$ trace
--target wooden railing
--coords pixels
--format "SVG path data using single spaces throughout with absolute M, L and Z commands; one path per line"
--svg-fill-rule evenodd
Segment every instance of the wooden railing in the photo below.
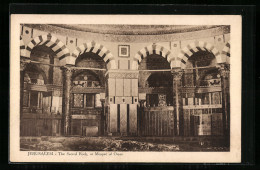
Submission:
M 180 115 L 180 135 L 188 136 L 214 135 L 213 136 L 223 135 L 222 118 L 222 106 L 218 104 L 219 105 L 193 105 L 183 106 L 183 115 Z M 166 107 L 155 107 L 143 108 L 140 112 L 140 135 L 145 136 L 174 136 L 174 109 L 171 105 Z
M 140 116 L 140 134 L 143 136 L 173 136 L 174 131 L 173 126 L 174 128 L 174 124 L 173 107 L 171 106 L 167 106 L 169 107 L 154 107 L 144 108 Z
M 70 109 L 71 115 L 91 115 L 89 114 L 95 115 L 99 115 L 101 113 L 102 109 L 103 108 L 72 108 Z
M 55 90 L 62 91 L 62 85 L 49 84 L 45 84 L 29 83 L 24 83 L 24 89 L 31 90 L 40 91 L 44 92 L 51 91 Z
M 60 136 L 61 134 L 62 128 L 61 123 L 62 125 L 62 115 L 51 114 L 41 114 L 27 113 L 23 113 L 20 122 L 20 135 L 23 136 Z
M 193 105 L 183 106 L 183 117 L 184 123 L 183 121 L 184 128 L 183 130 L 184 136 L 190 136 L 211 135 L 221 135 L 223 134 L 222 115 L 222 105 L 217 105 Z

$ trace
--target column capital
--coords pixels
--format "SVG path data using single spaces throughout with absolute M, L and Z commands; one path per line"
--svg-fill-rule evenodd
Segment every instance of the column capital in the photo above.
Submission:
M 228 78 L 230 73 L 230 65 L 225 63 L 222 63 L 217 66 L 217 67 L 221 77 L 226 78 Z
M 173 68 L 175 69 L 171 69 L 171 74 L 173 75 L 173 79 L 176 80 L 180 80 L 181 79 L 183 74 L 183 70 L 179 68 Z
M 71 73 L 75 70 L 71 67 L 73 66 L 68 65 L 64 66 L 63 66 L 59 68 L 67 73 Z

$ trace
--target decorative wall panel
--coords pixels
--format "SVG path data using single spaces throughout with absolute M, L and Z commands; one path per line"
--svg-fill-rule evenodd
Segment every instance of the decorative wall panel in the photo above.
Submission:
M 74 94 L 73 97 L 73 107 L 83 107 L 83 94 Z
M 115 92 L 116 90 L 116 96 L 123 96 L 123 79 L 116 79 L 116 87 Z
M 132 89 L 131 87 L 132 92 L 132 96 L 138 96 L 138 79 L 134 79 L 130 80 L 132 81 L 131 85 L 132 83 Z
M 137 133 L 137 104 L 130 104 L 129 107 L 129 111 L 130 109 L 129 114 L 129 132 L 132 133 Z
M 115 83 L 115 79 L 113 79 L 109 78 L 108 81 L 108 95 L 111 96 L 115 96 L 115 90 L 116 92 Z
M 120 133 L 126 133 L 127 131 L 127 104 L 120 104 Z
M 113 133 L 117 132 L 117 104 L 110 104 L 110 123 L 109 121 L 110 125 L 110 132 Z
M 131 79 L 124 79 L 124 96 L 131 96 Z

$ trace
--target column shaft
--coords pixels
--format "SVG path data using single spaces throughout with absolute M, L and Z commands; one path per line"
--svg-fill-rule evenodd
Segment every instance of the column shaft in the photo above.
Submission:
M 102 106 L 101 117 L 101 124 L 100 122 L 101 127 L 100 125 L 101 131 L 101 135 L 103 136 L 105 133 L 105 117 L 106 119 L 105 112 L 104 101 L 101 101 Z
M 29 62 L 28 60 L 22 59 L 21 58 L 20 67 L 20 117 L 22 114 L 23 108 L 23 104 L 24 88 L 24 79 L 25 69 L 27 65 Z
M 225 135 L 229 136 L 230 132 L 230 108 L 229 85 L 229 65 L 225 64 L 221 64 L 219 68 L 219 70 L 221 77 L 221 81 L 222 99 L 222 111 L 223 129 L 224 135 Z
M 71 86 L 71 82 L 72 72 L 71 68 L 67 67 L 65 67 L 63 68 L 64 78 L 64 134 L 65 136 L 70 135 L 70 104 L 70 100 Z
M 183 121 L 181 120 L 183 113 L 182 104 L 181 89 L 181 85 L 182 75 L 183 73 L 181 69 L 174 69 L 172 70 L 173 80 L 173 97 L 174 115 L 174 135 L 177 136 L 181 135 L 182 130 L 179 128 L 182 128 L 182 123 Z
M 22 115 L 23 109 L 23 103 L 24 89 L 24 70 L 20 70 L 20 117 Z

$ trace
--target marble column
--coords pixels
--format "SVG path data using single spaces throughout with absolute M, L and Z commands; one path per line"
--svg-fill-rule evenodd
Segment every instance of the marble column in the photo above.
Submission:
M 25 69 L 28 64 L 30 61 L 31 60 L 25 59 L 21 59 L 20 66 L 20 116 L 22 115 L 23 107 L 23 103 L 24 87 L 24 79 Z
M 230 100 L 229 83 L 229 78 L 230 68 L 229 64 L 225 64 L 224 63 L 220 64 L 218 69 L 221 77 L 221 81 L 222 99 L 222 111 L 223 129 L 224 135 L 225 135 L 229 136 L 230 132 Z
M 23 102 L 24 88 L 24 65 L 23 67 L 24 63 L 21 63 L 20 70 L 20 115 L 22 115 L 23 107 Z
M 106 118 L 105 107 L 105 103 L 104 105 L 105 101 L 106 100 L 101 100 L 102 107 L 101 116 L 100 128 L 101 128 L 100 134 L 103 136 L 105 133 L 105 122 Z
M 181 87 L 182 83 L 181 82 L 182 80 L 183 70 L 179 68 L 175 68 L 171 70 L 171 71 L 173 78 L 173 98 L 174 116 L 174 135 L 177 136 L 181 135 L 182 129 L 181 131 L 183 120 L 182 122 L 181 118 L 183 115 L 182 102 L 181 91 Z
M 64 66 L 66 67 L 62 67 L 63 72 L 64 76 L 63 90 L 64 102 L 63 116 L 64 126 L 64 135 L 66 136 L 70 135 L 71 116 L 70 113 L 70 100 L 71 86 L 72 88 L 71 83 L 72 71 L 73 71 L 70 67 Z

